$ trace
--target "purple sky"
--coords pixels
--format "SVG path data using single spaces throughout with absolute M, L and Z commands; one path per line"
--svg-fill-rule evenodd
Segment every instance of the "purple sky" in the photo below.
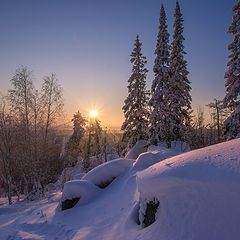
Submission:
M 87 115 L 91 108 L 96 108 L 100 113 L 100 119 L 105 126 L 120 126 L 123 120 L 122 108 L 123 102 L 127 94 L 127 81 L 131 72 L 130 55 L 136 35 L 140 34 L 140 39 L 143 43 L 143 54 L 147 57 L 149 73 L 147 79 L 149 89 L 153 78 L 152 68 L 155 56 L 154 52 L 158 29 L 158 21 L 161 3 L 163 3 L 167 14 L 168 30 L 172 35 L 172 29 L 175 0 L 156 1 L 152 0 L 124 0 L 120 1 L 108 0 L 53 0 L 49 1 L 45 0 L 38 1 L 26 0 L 1 0 L 0 5 L 0 92 L 5 93 L 10 87 L 10 80 L 17 67 L 21 65 L 28 66 L 34 73 L 36 86 L 40 86 L 43 77 L 52 72 L 56 73 L 64 90 L 66 113 L 70 118 L 75 111 L 79 110 Z M 186 39 L 184 43 L 187 54 L 186 58 L 188 62 L 189 78 L 192 83 L 193 108 L 199 105 L 203 106 L 215 98 L 221 99 L 224 95 L 224 74 L 228 57 L 227 45 L 232 41 L 232 36 L 226 33 L 232 17 L 231 9 L 234 4 L 233 0 L 204 0 L 200 1 L 186 0 L 179 0 L 184 19 L 184 35 Z

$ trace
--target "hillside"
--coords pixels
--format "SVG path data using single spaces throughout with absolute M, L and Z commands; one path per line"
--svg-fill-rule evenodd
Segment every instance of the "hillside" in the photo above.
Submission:
M 119 174 L 107 188 L 95 190 L 93 197 L 81 202 L 81 198 L 75 207 L 61 212 L 61 204 L 62 192 L 51 193 L 46 199 L 30 202 L 22 201 L 7 207 L 5 199 L 0 199 L 0 239 L 67 239 L 102 240 L 187 240 L 224 240 L 229 239 L 238 240 L 240 235 L 240 210 L 239 206 L 240 198 L 240 139 L 233 140 L 201 149 L 176 155 L 179 152 L 162 148 L 154 149 L 140 155 L 138 159 L 132 161 L 121 159 L 116 161 L 118 165 L 125 166 L 118 169 L 113 161 L 111 168 L 108 163 L 86 175 L 77 184 L 96 187 L 99 177 L 107 178 L 115 173 Z M 154 201 L 159 203 L 155 217 L 156 221 L 147 228 L 145 218 L 147 205 Z M 84 187 L 81 194 L 88 196 L 88 187 Z

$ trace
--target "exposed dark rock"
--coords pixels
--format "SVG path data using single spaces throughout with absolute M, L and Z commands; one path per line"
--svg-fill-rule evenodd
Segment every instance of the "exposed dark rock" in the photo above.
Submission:
M 65 210 L 69 209 L 74 207 L 80 199 L 78 196 L 77 198 L 69 199 L 64 200 L 61 204 L 62 210 L 62 211 Z
M 147 205 L 144 217 L 143 223 L 145 227 L 147 227 L 153 223 L 155 222 L 155 216 L 160 203 L 159 202 L 155 197 L 153 200 L 154 201 L 149 201 L 147 204 Z
M 111 179 L 101 183 L 97 185 L 99 188 L 103 189 L 107 187 L 107 186 L 111 184 L 116 177 L 112 177 Z

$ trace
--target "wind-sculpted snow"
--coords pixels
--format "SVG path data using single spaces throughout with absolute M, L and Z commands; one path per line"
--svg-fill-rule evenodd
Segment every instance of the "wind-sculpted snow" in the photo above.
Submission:
M 96 186 L 90 182 L 89 182 L 85 180 L 71 180 L 73 181 L 66 182 L 64 185 L 64 189 L 63 189 L 61 202 L 62 202 L 68 199 L 70 200 L 76 198 L 80 198 L 78 205 L 90 202 L 90 201 L 98 196 L 101 192 L 101 190 Z
M 240 140 L 234 140 L 229 142 L 220 144 L 191 152 L 170 158 L 156 164 L 137 174 L 137 184 L 140 195 L 140 214 L 139 219 L 142 224 L 146 207 L 146 203 L 155 198 L 160 201 L 160 208 L 157 214 L 157 229 L 159 239 L 200 239 L 237 239 L 240 234 L 239 224 L 240 218 L 240 210 L 239 206 L 240 196 Z
M 133 168 L 133 160 L 124 160 L 124 170 L 106 189 L 101 189 L 94 185 L 105 175 L 110 176 L 111 168 L 107 167 L 110 162 L 89 173 L 89 181 L 85 180 L 85 184 L 82 193 L 90 196 L 95 190 L 99 193 L 84 204 L 77 203 L 75 207 L 64 211 L 55 211 L 61 199 L 61 193 L 50 194 L 46 199 L 30 202 L 23 201 L 8 207 L 0 202 L 0 239 L 50 239 L 99 240 L 200 240 L 239 240 L 240 232 L 239 224 L 240 220 L 240 146 L 240 138 L 228 142 L 174 156 L 164 160 L 167 155 L 176 154 L 175 150 L 171 153 L 166 150 L 164 157 L 162 152 L 150 152 L 140 155 Z M 146 221 L 146 209 L 153 203 L 157 203 L 154 214 L 150 216 L 152 221 Z M 70 197 L 73 197 L 72 192 L 79 194 L 77 184 L 70 191 Z M 147 166 L 147 158 L 153 165 Z M 84 181 L 80 179 L 79 184 Z
M 105 182 L 107 182 L 114 178 L 118 177 L 120 175 L 126 171 L 133 164 L 133 160 L 131 160 L 122 158 L 120 159 L 112 160 L 112 161 L 105 163 L 93 169 L 83 176 L 82 180 L 86 180 L 96 185 L 99 185 Z

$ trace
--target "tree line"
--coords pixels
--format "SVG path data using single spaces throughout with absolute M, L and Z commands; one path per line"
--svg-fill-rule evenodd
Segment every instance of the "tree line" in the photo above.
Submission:
M 62 167 L 62 163 L 59 158 L 61 150 L 61 142 L 56 132 L 56 122 L 61 113 L 63 108 L 62 89 L 55 74 L 52 74 L 43 78 L 41 89 L 36 89 L 33 83 L 33 73 L 25 67 L 19 67 L 16 71 L 11 80 L 11 88 L 6 96 L 1 98 L 0 107 L 0 163 L 2 182 L 7 186 L 9 195 L 13 192 L 12 186 L 14 185 L 14 192 L 19 196 L 22 192 L 29 198 L 33 195 L 39 195 L 43 189 L 43 186 L 48 182 L 56 180 L 55 176 Z M 11 197 L 9 196 L 9 203 L 11 203 Z

